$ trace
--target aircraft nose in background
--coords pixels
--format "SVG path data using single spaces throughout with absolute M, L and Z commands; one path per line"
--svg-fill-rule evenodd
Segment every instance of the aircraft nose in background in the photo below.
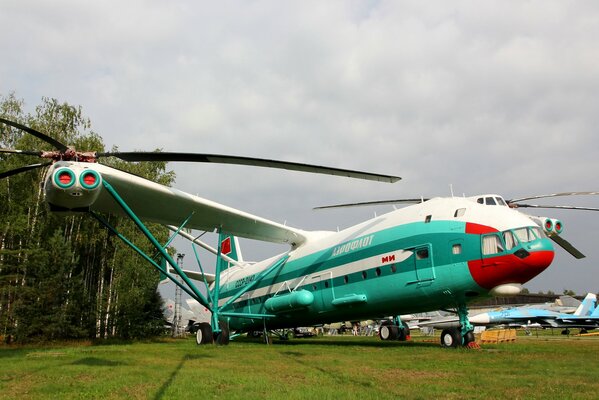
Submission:
M 469 320 L 472 324 L 483 325 L 490 323 L 490 317 L 488 313 L 482 313 L 469 317 Z

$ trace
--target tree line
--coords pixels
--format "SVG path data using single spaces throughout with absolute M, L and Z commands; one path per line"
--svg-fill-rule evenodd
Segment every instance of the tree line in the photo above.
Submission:
M 39 340 L 90 339 L 116 337 L 128 339 L 153 336 L 160 332 L 163 326 L 162 300 L 157 290 L 159 274 L 134 252 L 86 213 L 63 216 L 50 212 L 44 200 L 41 185 L 46 169 L 41 168 L 0 180 L 0 336 L 6 341 L 26 342 Z M 83 115 L 83 109 L 45 97 L 32 113 L 25 113 L 23 101 L 12 94 L 0 95 L 0 116 L 27 125 L 79 150 L 90 151 L 105 151 L 102 138 L 91 130 L 91 121 Z M 129 163 L 110 158 L 105 164 L 136 174 L 165 185 L 171 185 L 175 178 L 174 172 L 166 170 L 166 162 Z M 22 131 L 0 124 L 0 148 L 53 150 L 50 145 Z M 138 231 L 127 218 L 104 216 L 114 226 L 144 252 L 151 255 L 155 252 L 147 241 L 139 239 Z M 39 162 L 30 156 L 0 154 L 0 172 Z M 168 230 L 162 226 L 149 224 L 151 232 L 164 243 L 168 237 Z

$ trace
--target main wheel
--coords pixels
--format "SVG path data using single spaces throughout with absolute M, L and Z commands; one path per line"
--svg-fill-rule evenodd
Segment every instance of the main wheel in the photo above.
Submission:
M 398 337 L 398 332 L 399 330 L 398 326 L 390 324 L 391 323 L 385 323 L 380 327 L 379 332 L 379 336 L 381 340 L 396 340 Z
M 198 328 L 196 332 L 196 343 L 199 345 L 203 344 L 212 343 L 213 340 L 212 329 L 209 323 L 204 322 L 199 324 L 198 323 Z
M 468 346 L 469 343 L 474 342 L 475 342 L 475 336 L 473 332 L 474 331 L 468 331 L 464 337 L 463 342 L 463 346 Z
M 456 348 L 462 344 L 462 338 L 460 333 L 458 329 L 454 328 L 451 328 L 442 330 L 441 339 L 441 346 L 448 348 Z
M 406 326 L 405 326 L 401 328 L 398 328 L 398 333 L 397 340 L 400 341 L 406 341 L 410 335 L 410 329 Z
M 220 322 L 219 325 L 221 329 L 221 331 L 216 334 L 214 338 L 216 344 L 221 345 L 228 345 L 230 340 L 230 334 L 228 326 L 229 325 L 225 322 Z

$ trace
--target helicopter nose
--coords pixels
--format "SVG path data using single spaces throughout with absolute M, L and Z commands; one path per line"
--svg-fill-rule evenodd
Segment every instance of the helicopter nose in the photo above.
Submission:
M 549 239 L 541 239 L 533 243 L 519 249 L 512 254 L 501 255 L 480 260 L 472 260 L 468 262 L 469 269 L 472 276 L 478 285 L 489 290 L 504 284 L 523 284 L 531 280 L 545 270 L 552 262 L 555 255 L 554 250 Z

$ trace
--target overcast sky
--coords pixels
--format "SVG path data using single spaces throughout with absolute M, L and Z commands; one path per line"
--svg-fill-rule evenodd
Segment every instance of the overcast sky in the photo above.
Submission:
M 206 152 L 281 159 L 398 175 L 404 178 L 396 185 L 247 167 L 171 164 L 178 177 L 177 188 L 302 229 L 341 229 L 391 209 L 384 207 L 314 212 L 311 207 L 332 203 L 406 197 L 450 196 L 450 184 L 456 194 L 500 193 L 507 199 L 531 194 L 599 190 L 599 134 L 599 3 L 592 1 L 219 1 L 50 1 L 6 0 L 0 1 L 0 95 L 15 92 L 31 112 L 44 96 L 81 106 L 108 148 Z M 545 211 L 538 214 L 560 218 L 566 227 L 563 236 L 588 256 L 579 262 L 559 248 L 553 266 L 525 286 L 533 290 L 575 290 L 578 294 L 599 290 L 599 213 Z M 554 204 L 599 205 L 599 198 L 566 199 Z M 265 250 L 245 247 L 243 252 L 251 258 L 266 257 Z

